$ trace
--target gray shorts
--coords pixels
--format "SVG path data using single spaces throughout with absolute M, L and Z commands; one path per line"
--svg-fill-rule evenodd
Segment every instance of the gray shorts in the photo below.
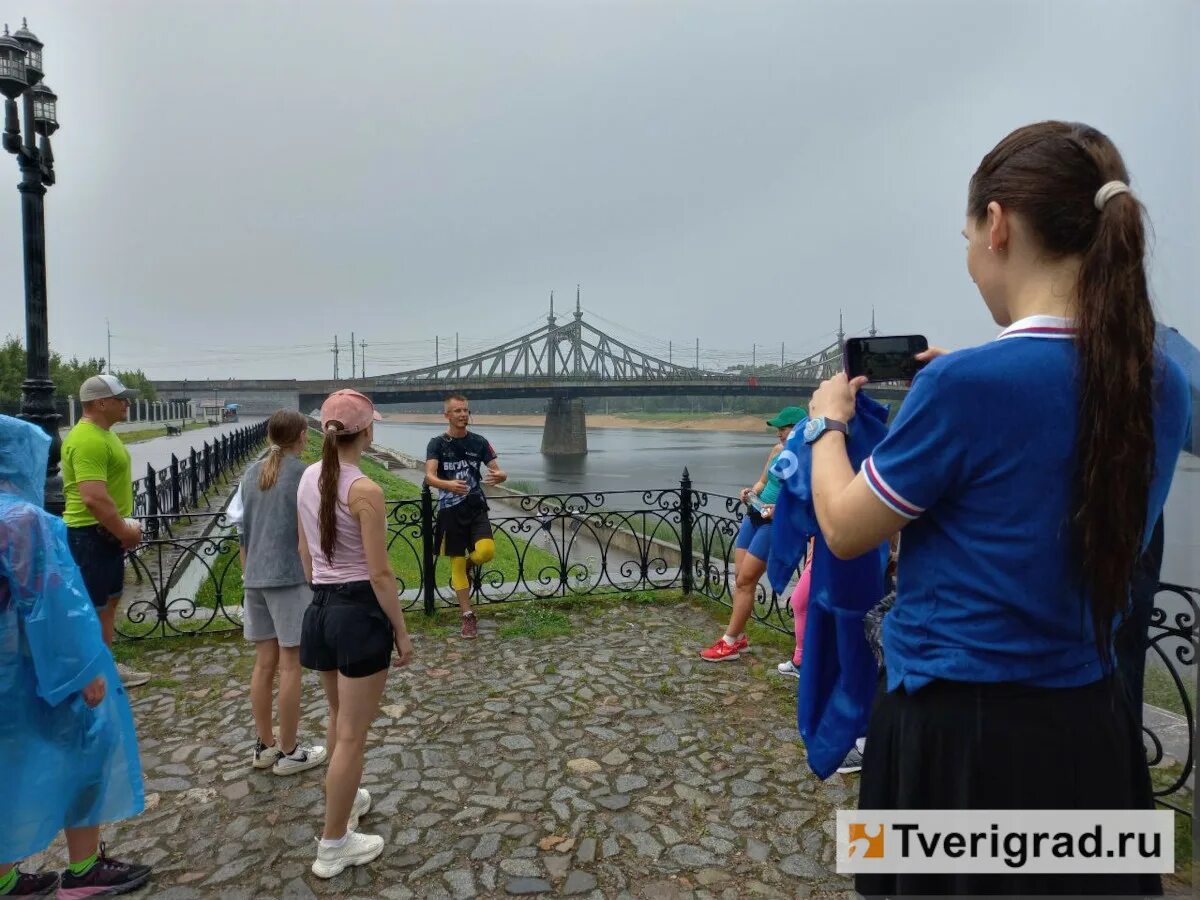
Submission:
M 301 640 L 301 633 L 304 614 L 312 599 L 312 593 L 307 583 L 293 586 L 266 588 L 245 588 L 243 609 L 244 631 L 245 638 L 252 641 L 276 639 L 281 647 L 299 647 Z

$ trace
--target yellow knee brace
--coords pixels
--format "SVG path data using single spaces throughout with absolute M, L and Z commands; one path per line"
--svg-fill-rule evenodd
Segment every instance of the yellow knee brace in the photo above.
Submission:
M 495 556 L 495 544 L 493 539 L 488 538 L 478 540 L 473 551 L 469 557 L 473 565 L 480 566 L 493 560 Z

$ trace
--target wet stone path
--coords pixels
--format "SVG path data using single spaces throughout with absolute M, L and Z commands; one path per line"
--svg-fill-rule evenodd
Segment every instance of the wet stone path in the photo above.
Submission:
M 175 900 L 188 898 L 315 897 L 453 898 L 527 896 L 694 898 L 848 896 L 852 883 L 834 872 L 833 810 L 855 803 L 857 776 L 835 776 L 821 784 L 808 772 L 794 728 L 794 682 L 771 674 L 778 653 L 757 648 L 753 657 L 716 665 L 699 661 L 695 651 L 720 630 L 712 615 L 684 604 L 671 606 L 608 605 L 569 613 L 570 634 L 556 637 L 501 636 L 506 621 L 482 618 L 479 640 L 468 644 L 444 629 L 414 634 L 414 664 L 391 672 L 382 710 L 370 733 L 364 779 L 375 804 L 359 827 L 388 841 L 382 858 L 323 882 L 309 872 L 323 815 L 323 768 L 284 778 L 249 767 L 253 736 L 248 695 L 252 648 L 237 638 L 200 644 L 173 638 L 136 661 L 157 676 L 150 685 L 132 690 L 146 777 L 147 811 L 135 820 L 104 829 L 113 856 L 155 864 L 154 880 L 140 895 Z M 306 674 L 301 739 L 322 743 L 325 706 L 314 676 Z

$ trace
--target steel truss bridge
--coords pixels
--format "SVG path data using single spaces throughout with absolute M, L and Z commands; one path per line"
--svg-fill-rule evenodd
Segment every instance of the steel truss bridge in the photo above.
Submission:
M 572 320 L 560 324 L 552 308 L 545 325 L 488 350 L 428 367 L 367 379 L 381 397 L 376 402 L 402 402 L 428 399 L 430 393 L 469 389 L 479 398 L 541 396 L 564 389 L 577 396 L 688 394 L 786 393 L 811 389 L 842 368 L 841 340 L 805 358 L 774 369 L 770 376 L 751 376 L 714 372 L 661 359 L 614 338 L 584 320 L 578 301 Z
M 473 399 L 547 398 L 549 402 L 544 448 L 547 452 L 586 453 L 586 430 L 582 399 L 607 396 L 725 396 L 729 395 L 794 396 L 801 404 L 821 382 L 841 370 L 843 333 L 839 326 L 838 340 L 820 351 L 760 375 L 716 372 L 665 360 L 631 346 L 586 322 L 578 298 L 572 318 L 559 322 L 552 304 L 544 326 L 481 352 L 428 367 L 365 378 L 308 380 L 156 381 L 159 394 L 168 399 L 194 399 L 220 395 L 228 402 L 240 402 L 243 412 L 263 414 L 287 404 L 309 411 L 335 390 L 350 387 L 369 395 L 378 405 L 438 401 L 451 391 L 463 393 Z M 906 390 L 901 386 L 880 386 L 871 392 L 882 400 L 899 401 Z M 563 440 L 552 437 L 561 432 Z

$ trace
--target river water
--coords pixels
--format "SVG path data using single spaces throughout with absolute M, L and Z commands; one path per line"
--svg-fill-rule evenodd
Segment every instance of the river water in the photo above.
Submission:
M 526 482 L 539 492 L 598 491 L 663 489 L 677 486 L 684 468 L 689 469 L 695 488 L 729 496 L 757 480 L 773 443 L 773 434 L 764 434 L 638 429 L 593 429 L 588 432 L 589 455 L 575 459 L 544 457 L 540 451 L 542 428 L 525 426 L 490 426 L 479 429 L 492 443 L 510 480 Z M 1178 465 L 1167 505 L 1165 521 L 1165 549 L 1162 581 L 1200 587 L 1200 459 L 1185 454 Z M 441 432 L 436 426 L 379 422 L 376 427 L 376 443 L 422 458 L 429 439 Z

